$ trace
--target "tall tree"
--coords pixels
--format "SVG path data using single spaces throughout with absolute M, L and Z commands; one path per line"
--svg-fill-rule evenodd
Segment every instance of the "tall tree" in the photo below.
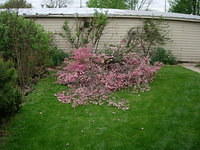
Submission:
M 127 0 L 127 2 L 128 8 L 132 10 L 136 10 L 136 5 L 137 7 L 138 0 Z
M 148 9 L 151 4 L 153 0 L 89 0 L 87 4 L 88 7 L 99 8 L 109 8 L 122 9 L 126 9 L 137 10 L 146 9 L 144 10 Z
M 128 8 L 132 10 L 139 10 L 143 9 L 144 10 L 148 10 L 150 6 L 153 1 L 154 0 L 126 0 Z
M 0 8 L 30 8 L 33 6 L 31 4 L 26 2 L 26 0 L 10 0 L 4 3 L 4 4 L 0 6 Z
M 200 0 L 171 0 L 169 1 L 170 3 L 170 9 L 168 9 L 172 12 L 183 13 L 187 14 L 200 15 Z
M 122 9 L 127 9 L 127 4 L 125 0 L 90 0 L 87 2 L 87 6 L 89 7 L 96 8 L 107 8 Z
M 72 0 L 44 0 L 44 4 L 43 2 L 42 7 L 53 8 L 66 8 L 71 1 Z

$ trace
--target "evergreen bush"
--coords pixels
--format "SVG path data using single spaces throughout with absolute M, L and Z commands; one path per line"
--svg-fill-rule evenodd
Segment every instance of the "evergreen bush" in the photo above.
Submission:
M 3 59 L 0 58 L 0 122 L 1 122 L 3 117 L 6 117 L 10 115 L 19 110 L 19 109 L 22 99 L 21 95 L 17 86 L 17 75 L 16 71 L 11 62 L 4 62 Z

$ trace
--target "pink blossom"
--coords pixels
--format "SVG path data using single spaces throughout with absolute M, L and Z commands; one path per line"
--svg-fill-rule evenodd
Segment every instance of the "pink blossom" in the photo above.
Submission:
M 134 53 L 124 54 L 120 62 L 110 61 L 107 60 L 114 60 L 116 57 L 103 54 L 93 54 L 91 48 L 81 48 L 74 51 L 72 57 L 66 64 L 61 71 L 58 72 L 57 77 L 58 83 L 69 86 L 71 90 L 59 93 L 56 95 L 59 101 L 66 103 L 71 103 L 73 107 L 74 107 L 91 103 L 100 104 L 107 102 L 107 104 L 114 106 L 118 108 L 129 109 L 125 107 L 123 102 L 117 103 L 111 101 L 105 100 L 108 98 L 107 95 L 114 91 L 129 87 L 135 87 L 142 91 L 148 88 L 149 83 L 153 80 L 155 73 L 159 70 L 161 65 L 158 64 L 154 66 L 150 65 L 149 58 L 140 56 Z

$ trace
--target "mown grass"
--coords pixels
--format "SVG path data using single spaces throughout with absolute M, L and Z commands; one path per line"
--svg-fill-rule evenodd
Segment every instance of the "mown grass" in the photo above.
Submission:
M 7 128 L 9 135 L 4 142 L 0 149 L 5 150 L 200 150 L 200 74 L 190 71 L 178 66 L 166 66 L 157 75 L 156 79 L 151 85 L 151 91 L 138 94 L 134 94 L 127 90 L 120 91 L 116 93 L 117 96 L 128 99 L 130 104 L 130 109 L 127 111 L 118 110 L 112 107 L 91 105 L 74 108 L 67 104 L 62 104 L 55 99 L 54 95 L 55 93 L 65 89 L 65 87 L 55 83 L 55 78 L 51 76 L 40 81 L 35 88 L 36 90 L 27 97 L 27 102 L 16 116 L 12 119 Z

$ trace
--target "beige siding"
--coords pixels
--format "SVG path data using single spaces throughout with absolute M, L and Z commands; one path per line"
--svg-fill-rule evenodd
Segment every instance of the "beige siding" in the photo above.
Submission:
M 70 49 L 70 45 L 65 39 L 60 36 L 60 33 L 63 33 L 63 31 L 62 27 L 64 23 L 65 19 L 63 18 L 38 18 L 34 20 L 36 21 L 36 22 L 44 26 L 45 29 L 50 32 L 54 33 L 55 42 L 59 48 L 63 49 L 64 51 L 68 51 Z M 73 22 L 73 19 L 67 19 L 71 22 Z
M 173 21 L 169 21 L 170 28 L 170 36 L 173 41 L 168 45 L 169 47 L 172 51 L 178 58 L 179 60 L 184 61 L 200 61 L 200 23 L 190 22 Z
M 167 21 L 169 28 L 171 41 L 166 45 L 166 48 L 172 51 L 173 54 L 181 61 L 200 61 L 200 23 L 196 22 L 178 21 Z M 109 22 L 104 31 L 104 33 L 101 39 L 99 44 L 100 48 L 107 46 L 110 44 L 117 44 L 121 41 L 120 40 L 124 38 L 127 32 L 131 27 L 135 27 L 141 25 L 142 23 L 142 19 L 130 18 L 111 18 L 110 17 Z M 62 26 L 63 26 L 65 19 L 67 19 L 70 23 L 71 27 L 74 27 L 75 23 L 74 19 L 72 18 L 35 18 L 36 22 L 43 25 L 44 26 L 46 30 L 53 32 L 55 35 L 55 40 L 57 45 L 64 50 L 67 51 L 71 50 L 70 45 L 66 40 L 62 38 L 59 34 L 63 32 Z

